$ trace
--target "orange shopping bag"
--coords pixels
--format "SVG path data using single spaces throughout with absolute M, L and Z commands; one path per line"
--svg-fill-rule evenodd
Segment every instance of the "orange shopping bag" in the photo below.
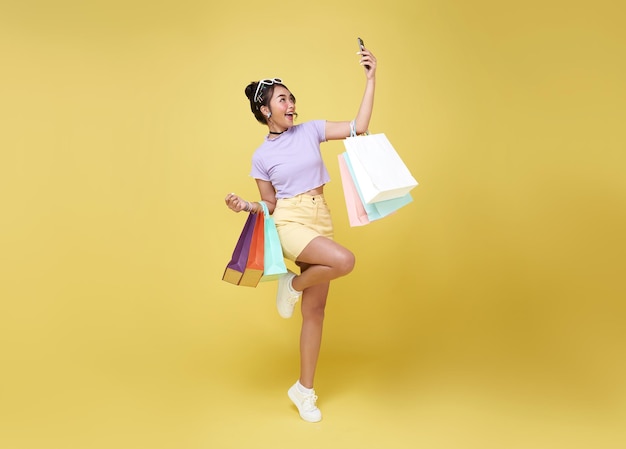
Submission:
M 263 275 L 264 267 L 264 215 L 261 213 L 257 213 L 256 216 L 254 228 L 246 265 L 245 270 L 239 283 L 239 285 L 252 287 L 256 287 Z

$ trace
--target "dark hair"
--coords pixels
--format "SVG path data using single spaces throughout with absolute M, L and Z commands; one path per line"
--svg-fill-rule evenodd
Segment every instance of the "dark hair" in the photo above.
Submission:
M 255 102 L 254 98 L 259 82 L 257 81 L 253 81 L 245 87 L 245 94 L 248 99 L 250 104 L 250 108 L 256 119 L 256 120 L 262 124 L 267 124 L 267 118 L 260 110 L 262 106 L 268 106 L 272 97 L 275 86 L 281 86 L 288 89 L 283 83 L 275 83 L 271 85 L 265 85 L 261 87 L 259 101 Z M 295 104 L 295 98 L 292 94 L 293 100 Z

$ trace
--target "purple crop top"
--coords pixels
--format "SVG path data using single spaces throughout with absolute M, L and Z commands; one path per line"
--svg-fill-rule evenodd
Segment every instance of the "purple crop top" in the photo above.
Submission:
M 250 175 L 255 178 L 271 182 L 276 191 L 276 199 L 293 197 L 325 184 L 331 179 L 321 157 L 320 143 L 325 141 L 325 120 L 315 120 L 296 125 L 272 140 L 266 137 L 264 143 L 256 149 L 252 157 L 252 167 Z

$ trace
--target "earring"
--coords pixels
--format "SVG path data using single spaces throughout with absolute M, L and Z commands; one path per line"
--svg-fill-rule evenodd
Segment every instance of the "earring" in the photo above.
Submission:
M 267 114 L 267 115 L 268 120 L 271 116 L 272 115 L 271 112 Z

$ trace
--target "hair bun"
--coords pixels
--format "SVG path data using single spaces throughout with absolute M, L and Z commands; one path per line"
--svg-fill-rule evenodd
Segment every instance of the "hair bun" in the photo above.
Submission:
M 245 94 L 248 99 L 252 102 L 253 102 L 253 97 L 256 90 L 256 85 L 259 83 L 252 81 L 254 82 L 252 82 L 246 86 L 245 90 Z

